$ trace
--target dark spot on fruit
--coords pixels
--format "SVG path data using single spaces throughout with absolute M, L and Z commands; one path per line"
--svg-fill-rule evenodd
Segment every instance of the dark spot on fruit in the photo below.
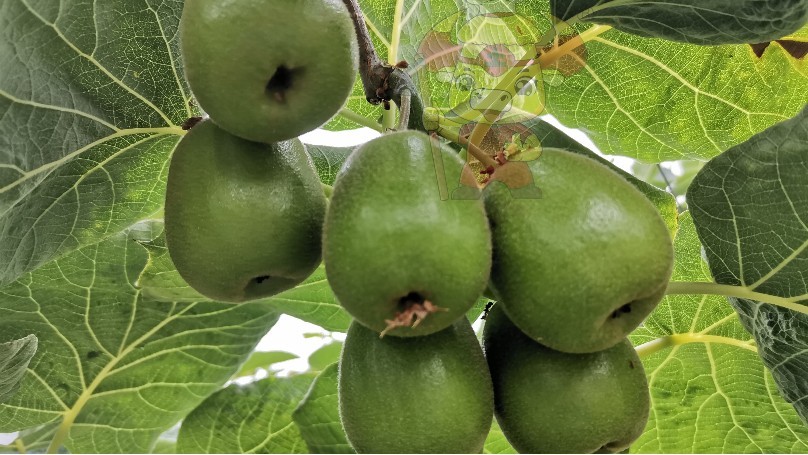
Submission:
M 267 280 L 269 280 L 271 277 L 268 275 L 264 276 L 261 276 L 257 277 L 252 280 L 255 284 L 261 284 Z
M 280 103 L 286 103 L 286 93 L 293 88 L 295 80 L 299 78 L 302 69 L 291 69 L 284 65 L 280 65 L 276 70 L 268 82 L 266 88 L 269 95 L 274 99 Z
M 635 365 L 633 360 L 629 360 L 629 365 L 631 369 L 635 369 Z
M 87 359 L 93 359 L 98 357 L 99 355 L 100 357 L 100 352 L 96 351 L 91 351 L 86 354 Z
M 632 312 L 631 311 L 631 306 L 633 302 L 630 302 L 622 306 L 613 312 L 611 316 L 614 320 L 615 319 L 619 317 L 623 314 Z

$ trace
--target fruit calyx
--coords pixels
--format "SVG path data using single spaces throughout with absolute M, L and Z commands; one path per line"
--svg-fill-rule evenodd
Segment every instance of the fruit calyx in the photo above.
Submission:
M 272 97 L 276 101 L 281 104 L 286 104 L 286 93 L 292 88 L 294 79 L 302 72 L 302 68 L 293 69 L 285 65 L 279 65 L 268 82 L 266 87 L 267 91 Z
M 386 327 L 380 334 L 381 339 L 390 331 L 399 327 L 405 327 L 416 328 L 428 315 L 438 312 L 447 312 L 448 308 L 442 308 L 437 306 L 418 292 L 411 292 L 399 300 L 398 304 L 402 311 L 397 312 L 393 319 L 385 319 Z

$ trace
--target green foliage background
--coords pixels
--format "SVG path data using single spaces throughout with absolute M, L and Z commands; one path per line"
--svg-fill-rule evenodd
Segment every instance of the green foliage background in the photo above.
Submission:
M 236 306 L 205 300 L 181 281 L 166 252 L 161 217 L 168 158 L 184 132 L 179 125 L 199 113 L 183 77 L 177 32 L 182 0 L 0 1 L 0 432 L 21 432 L 16 442 L 0 451 L 142 452 L 279 451 L 339 452 L 349 450 L 336 409 L 335 348 L 322 354 L 310 374 L 292 378 L 268 378 L 245 387 L 225 382 L 250 372 L 241 370 L 257 343 L 283 312 L 333 331 L 346 331 L 350 320 L 330 291 L 322 267 L 300 287 L 263 301 Z M 808 168 L 808 117 L 799 111 L 808 103 L 808 65 L 775 43 L 759 58 L 748 45 L 696 46 L 710 36 L 685 37 L 676 42 L 627 34 L 620 29 L 656 33 L 585 9 L 604 1 L 502 2 L 546 27 L 551 6 L 581 33 L 588 34 L 586 67 L 547 92 L 547 111 L 566 125 L 584 130 L 604 153 L 631 157 L 646 163 L 684 159 L 691 175 L 666 183 L 653 167 L 638 165 L 630 179 L 654 201 L 676 237 L 677 260 L 674 280 L 730 284 L 808 304 Z M 808 365 L 807 316 L 747 299 L 671 295 L 631 338 L 643 354 L 653 399 L 652 419 L 633 452 L 806 452 L 808 431 L 798 415 L 808 416 L 808 390 L 802 377 Z M 458 12 L 452 0 L 362 0 L 376 49 L 392 63 L 405 58 L 426 95 L 446 88 L 423 72 L 418 46 L 436 22 Z M 343 112 L 325 127 L 342 131 L 379 122 L 382 108 L 366 104 L 359 81 Z M 323 181 L 330 184 L 349 150 L 320 146 L 308 148 Z M 548 145 L 590 152 L 544 122 L 530 126 Z M 668 185 L 680 195 L 699 169 L 687 198 L 693 214 L 678 214 L 675 199 L 649 184 Z M 513 453 L 496 425 L 486 444 L 486 453 Z M 658 8 L 690 8 L 694 2 L 654 2 Z M 808 42 L 808 28 L 791 34 L 790 39 Z M 250 365 L 269 366 L 273 360 L 265 355 Z M 486 302 L 481 300 L 470 317 L 475 319 Z M 164 433 L 184 419 L 181 431 Z M 806 2 L 791 1 L 795 11 Z

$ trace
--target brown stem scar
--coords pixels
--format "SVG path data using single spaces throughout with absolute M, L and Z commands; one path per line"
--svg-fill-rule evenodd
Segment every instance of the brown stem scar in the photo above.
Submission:
M 406 308 L 402 311 L 396 313 L 396 316 L 392 319 L 385 319 L 387 326 L 380 334 L 380 338 L 383 338 L 387 333 L 396 328 L 401 327 L 405 327 L 416 328 L 428 315 L 438 312 L 447 312 L 448 309 L 436 306 L 430 301 L 425 299 L 421 302 L 417 302 L 412 300 L 408 300 Z

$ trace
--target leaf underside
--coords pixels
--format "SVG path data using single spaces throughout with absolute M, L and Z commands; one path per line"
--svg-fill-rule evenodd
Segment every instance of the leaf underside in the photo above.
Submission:
M 757 292 L 786 298 L 796 303 L 808 304 L 808 172 L 808 107 L 794 119 L 781 123 L 709 162 L 694 180 L 688 192 L 688 198 L 699 235 L 712 272 L 718 283 L 743 287 Z M 753 334 L 763 361 L 772 372 L 785 399 L 794 405 L 804 421 L 808 422 L 808 382 L 804 380 L 808 362 L 808 316 L 779 307 L 746 299 L 732 298 L 731 302 L 738 312 L 746 329 Z

